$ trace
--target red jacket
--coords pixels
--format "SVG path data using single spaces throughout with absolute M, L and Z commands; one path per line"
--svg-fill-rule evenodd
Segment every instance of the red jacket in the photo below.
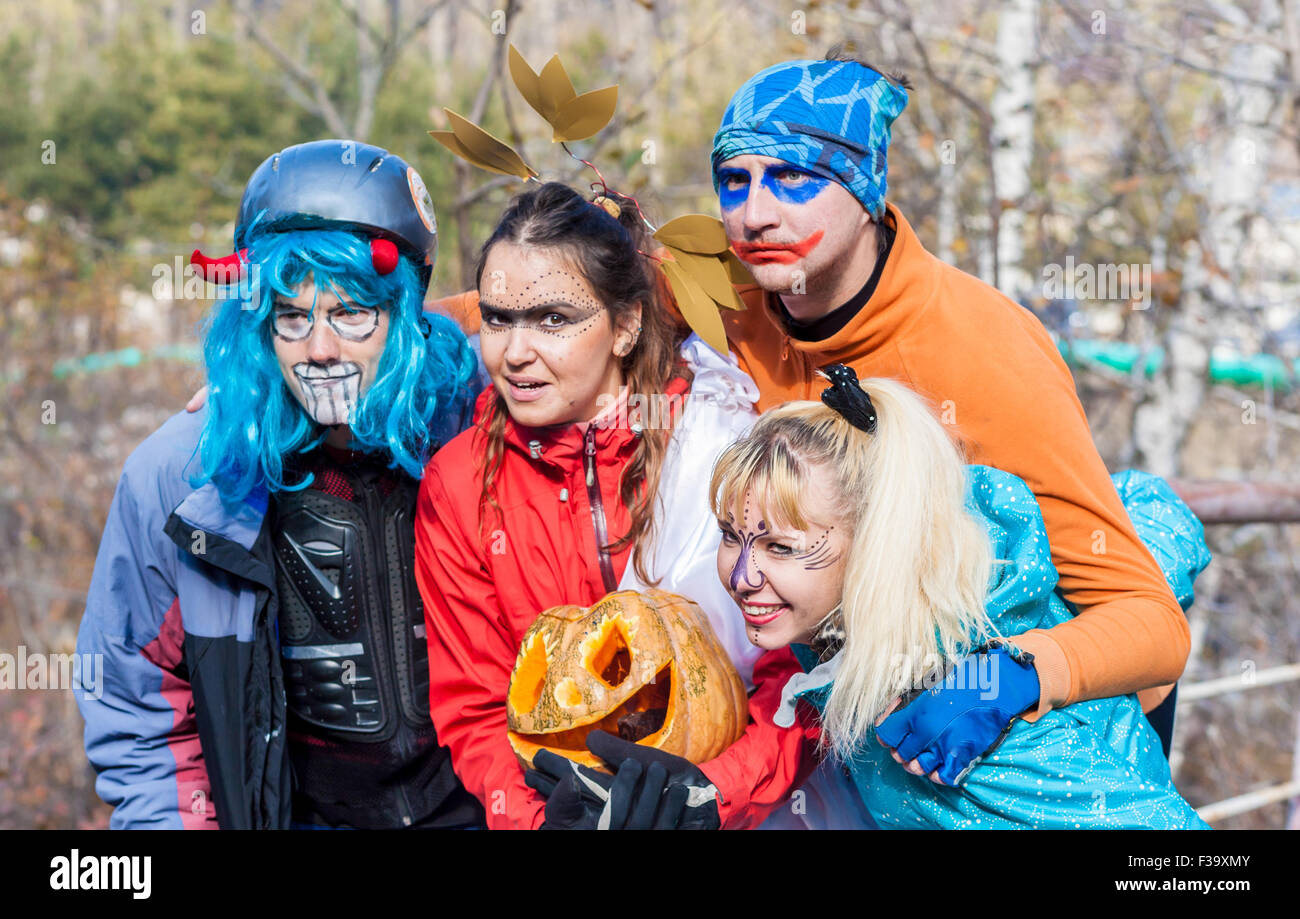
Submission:
M 483 800 L 490 828 L 537 828 L 543 821 L 544 800 L 525 785 L 521 769 L 507 739 L 506 697 L 509 680 L 524 633 L 541 611 L 562 604 L 592 605 L 608 592 L 602 572 L 585 476 L 585 441 L 591 437 L 598 486 L 610 543 L 628 531 L 631 517 L 618 496 L 619 476 L 635 451 L 635 437 L 626 426 L 533 429 L 506 423 L 504 460 L 494 482 L 502 516 L 487 508 L 488 524 L 479 532 L 485 439 L 477 425 L 452 440 L 433 457 L 421 482 L 416 523 L 416 576 L 424 604 L 429 648 L 431 712 L 441 743 L 450 749 L 455 769 L 466 788 Z M 766 654 L 755 664 L 750 724 L 744 736 L 725 753 L 700 767 L 719 790 L 723 828 L 754 826 L 787 798 L 813 767 L 817 730 L 806 724 L 782 730 L 771 722 L 786 680 L 801 669 L 788 648 Z M 616 584 L 629 561 L 630 549 L 610 555 Z M 667 387 L 668 395 L 685 394 L 689 384 L 679 378 Z M 480 416 L 490 389 L 479 397 Z

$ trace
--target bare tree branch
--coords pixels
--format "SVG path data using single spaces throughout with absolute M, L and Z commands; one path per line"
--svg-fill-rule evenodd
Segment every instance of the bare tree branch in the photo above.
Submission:
M 449 0 L 437 0 L 437 2 L 429 3 L 404 31 L 401 36 L 391 35 L 394 50 L 399 50 L 403 47 L 426 27 L 436 13 L 449 4 Z
M 356 0 L 335 0 L 335 5 L 347 15 L 359 32 L 367 32 L 375 47 L 382 47 L 386 42 L 384 35 L 362 16 Z M 390 5 L 390 22 L 395 18 L 395 14 Z
M 240 0 L 235 9 L 242 18 L 249 35 L 272 56 L 283 69 L 309 94 L 312 101 L 310 111 L 320 116 L 337 136 L 347 137 L 350 133 L 343 119 L 319 80 L 303 65 L 286 53 L 262 28 L 250 9 L 248 0 Z
M 1220 77 L 1238 85 L 1247 85 L 1294 93 L 1300 88 L 1294 81 L 1259 78 L 1226 71 L 1208 64 L 1203 64 L 1187 59 L 1181 55 L 1152 46 L 1148 39 L 1152 36 L 1148 33 L 1142 42 L 1133 42 L 1118 36 L 1108 36 L 1108 41 L 1138 52 L 1144 57 L 1155 55 L 1181 67 L 1212 76 Z M 1068 0 L 1057 0 L 1058 6 L 1083 29 L 1091 29 L 1089 21 L 1071 6 Z M 1277 46 L 1276 40 L 1259 41 Z

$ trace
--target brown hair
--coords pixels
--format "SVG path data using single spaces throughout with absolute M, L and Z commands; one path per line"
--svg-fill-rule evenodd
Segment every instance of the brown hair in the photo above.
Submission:
M 664 393 L 673 377 L 690 378 L 690 372 L 678 358 L 678 349 L 686 333 L 663 303 L 659 273 L 648 255 L 655 247 L 634 201 L 611 192 L 603 196 L 618 205 L 618 218 L 564 184 L 551 182 L 514 198 L 479 254 L 475 283 L 480 285 L 488 253 L 499 242 L 554 251 L 576 267 L 610 313 L 613 326 L 641 303 L 641 332 L 633 347 L 620 361 L 630 401 L 636 396 L 651 397 Z M 653 513 L 658 483 L 671 433 L 668 423 L 657 428 L 648 426 L 642 431 L 633 456 L 620 477 L 620 498 L 632 517 L 628 533 L 605 548 L 613 553 L 648 542 L 654 530 Z M 499 394 L 493 391 L 479 426 L 487 438 L 481 508 L 486 504 L 501 512 L 494 493 L 494 480 L 504 460 L 504 433 L 508 412 Z M 645 583 L 652 583 L 639 550 L 633 554 L 637 574 Z
M 897 71 L 885 71 L 877 67 L 858 52 L 857 42 L 849 40 L 836 43 L 829 48 L 824 57 L 825 61 L 836 61 L 857 63 L 879 74 L 891 82 L 908 90 L 914 88 L 911 81 L 904 73 Z

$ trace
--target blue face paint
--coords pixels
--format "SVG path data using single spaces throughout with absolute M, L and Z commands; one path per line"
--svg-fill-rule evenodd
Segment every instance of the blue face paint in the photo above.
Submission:
M 790 204 L 803 204 L 815 197 L 829 184 L 831 180 L 811 174 L 785 163 L 773 163 L 764 167 L 761 183 L 780 202 Z M 747 171 L 736 168 L 723 168 L 718 170 L 719 188 L 718 192 L 720 207 L 725 211 L 731 211 L 746 201 L 750 190 L 750 176 Z
M 718 171 L 719 185 L 718 193 L 720 206 L 723 211 L 730 211 L 744 203 L 748 194 L 749 174 L 744 170 L 733 168 L 725 168 Z

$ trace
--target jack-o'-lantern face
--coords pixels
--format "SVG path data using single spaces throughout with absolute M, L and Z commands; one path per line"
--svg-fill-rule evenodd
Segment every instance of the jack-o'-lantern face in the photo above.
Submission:
M 527 767 L 541 747 L 586 765 L 601 769 L 604 764 L 586 750 L 586 735 L 597 729 L 698 762 L 714 758 L 742 735 L 749 718 L 744 686 L 699 606 L 689 600 L 660 590 L 615 592 L 591 607 L 561 606 L 542 613 L 525 634 L 510 682 L 507 705 L 510 744 Z

